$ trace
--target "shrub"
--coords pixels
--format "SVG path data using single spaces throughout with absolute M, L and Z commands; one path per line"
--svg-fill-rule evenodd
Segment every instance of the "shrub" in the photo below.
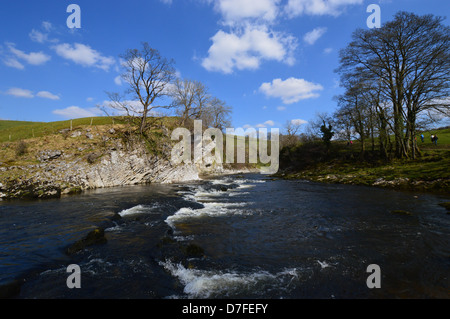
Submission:
M 89 153 L 86 157 L 86 159 L 89 164 L 93 164 L 99 156 L 100 155 L 98 155 L 95 153 Z
M 15 150 L 16 156 L 21 156 L 25 154 L 26 154 L 28 145 L 23 141 L 21 139 L 17 145 Z

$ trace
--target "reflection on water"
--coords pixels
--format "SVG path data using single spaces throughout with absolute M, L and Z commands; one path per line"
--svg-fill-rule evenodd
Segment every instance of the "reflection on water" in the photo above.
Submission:
M 260 175 L 218 177 L 212 180 L 180 185 L 147 185 L 97 190 L 56 200 L 29 202 L 4 202 L 0 204 L 0 257 L 1 283 L 7 282 L 14 278 L 26 278 L 19 297 L 26 298 L 343 298 L 448 298 L 450 255 L 449 217 L 438 203 L 449 200 L 441 196 L 345 185 L 330 185 L 299 181 L 272 180 Z M 72 256 L 64 255 L 64 248 L 84 236 L 91 228 L 104 227 L 108 243 L 90 247 Z M 83 288 L 71 290 L 66 287 L 66 267 L 73 262 L 81 266 Z M 372 263 L 381 267 L 381 289 L 367 289 L 367 268 Z M 411 214 L 392 214 L 393 210 L 404 210 Z

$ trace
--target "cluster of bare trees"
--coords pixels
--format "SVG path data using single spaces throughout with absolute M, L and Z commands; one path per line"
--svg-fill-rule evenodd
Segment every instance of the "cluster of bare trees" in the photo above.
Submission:
M 283 132 L 280 136 L 280 144 L 281 148 L 288 147 L 292 147 L 300 143 L 302 139 L 300 133 L 303 123 L 288 120 L 285 124 L 283 128 L 284 128 Z
M 369 139 L 374 150 L 376 138 L 381 153 L 385 158 L 390 156 L 414 158 L 419 150 L 416 143 L 416 132 L 420 127 L 422 119 L 438 114 L 449 116 L 450 102 L 450 28 L 442 24 L 443 18 L 430 15 L 419 16 L 412 13 L 398 12 L 392 21 L 386 23 L 380 28 L 364 30 L 360 28 L 354 32 L 351 43 L 340 52 L 340 66 L 337 71 L 341 77 L 341 85 L 345 88 L 345 92 L 337 97 L 338 108 L 333 117 L 337 131 L 348 139 L 357 136 L 361 142 L 361 153 L 365 151 L 365 144 Z
M 141 136 L 145 136 L 149 129 L 153 128 L 156 122 L 163 115 L 168 115 L 172 112 L 179 116 L 181 125 L 189 127 L 193 120 L 202 119 L 204 127 L 214 127 L 222 130 L 230 124 L 231 107 L 221 100 L 211 95 L 205 85 L 197 81 L 177 78 L 174 66 L 174 61 L 166 59 L 155 49 L 150 47 L 148 43 L 144 42 L 141 49 L 129 49 L 121 57 L 123 71 L 121 78 L 128 88 L 121 94 L 108 92 L 109 102 L 101 108 L 109 115 L 120 115 L 130 123 L 139 132 Z
M 212 127 L 220 129 L 222 131 L 227 127 L 231 127 L 230 113 L 231 115 L 231 107 L 229 106 L 223 101 L 211 95 L 208 91 L 207 87 L 202 83 L 198 81 L 186 79 L 177 79 L 171 89 L 169 93 L 172 99 L 172 103 L 171 106 L 175 108 L 176 112 L 180 119 L 180 126 L 191 127 L 194 120 L 202 120 L 202 125 L 208 127 Z

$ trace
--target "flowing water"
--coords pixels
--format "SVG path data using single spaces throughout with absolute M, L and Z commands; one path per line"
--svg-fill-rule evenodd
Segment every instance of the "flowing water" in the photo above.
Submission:
M 304 181 L 274 180 L 266 176 L 248 174 L 223 177 L 180 185 L 144 185 L 95 190 L 54 200 L 0 202 L 0 286 L 18 278 L 23 281 L 18 298 L 278 298 L 450 298 L 450 215 L 438 204 L 449 200 L 448 196 L 389 190 L 358 186 L 323 184 Z M 87 247 L 72 255 L 66 255 L 65 249 L 97 226 L 105 229 L 106 243 Z M 81 268 L 81 289 L 68 289 L 66 282 L 69 274 L 66 267 L 75 263 Z M 381 288 L 369 289 L 366 282 L 371 273 L 366 270 L 370 264 L 379 265 Z M 392 214 L 393 210 L 405 210 L 411 214 Z

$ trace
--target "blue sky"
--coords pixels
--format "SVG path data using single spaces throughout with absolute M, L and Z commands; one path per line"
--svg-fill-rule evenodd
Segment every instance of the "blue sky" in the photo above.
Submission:
M 381 9 L 381 22 L 391 20 L 394 14 L 401 10 L 422 14 L 450 15 L 448 0 L 228 0 L 130 0 L 124 1 L 88 0 L 27 0 L 1 0 L 0 7 L 0 119 L 35 121 L 54 121 L 103 114 L 95 107 L 108 101 L 106 92 L 122 92 L 127 88 L 118 80 L 120 63 L 118 56 L 131 48 L 139 48 L 141 42 L 147 42 L 165 57 L 174 59 L 177 72 L 182 77 L 200 81 L 205 84 L 213 95 L 225 101 L 233 108 L 232 127 L 283 127 L 286 121 L 297 120 L 301 122 L 311 120 L 319 112 L 333 112 L 337 106 L 332 97 L 342 92 L 338 85 L 338 76 L 334 71 L 338 65 L 338 52 L 350 42 L 352 32 L 357 28 L 367 28 L 366 21 L 370 14 L 365 11 L 369 4 L 378 4 Z M 65 10 L 72 2 L 81 8 L 81 29 L 69 29 L 66 22 L 70 14 Z

